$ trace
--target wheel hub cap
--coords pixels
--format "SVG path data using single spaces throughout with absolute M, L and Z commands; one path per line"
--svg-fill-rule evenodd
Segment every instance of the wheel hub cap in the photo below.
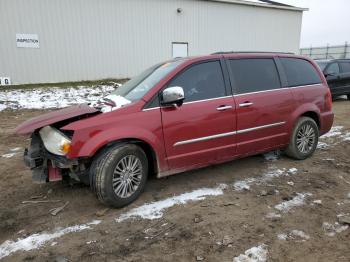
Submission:
M 113 185 L 113 189 L 116 195 L 121 198 L 126 198 L 131 196 L 138 188 L 141 182 L 142 174 L 142 166 L 141 162 L 139 158 L 133 155 L 129 155 L 122 158 L 118 163 L 115 168 L 112 181 Z
M 297 134 L 297 138 L 296 141 L 297 147 L 300 152 L 305 154 L 309 153 L 312 149 L 315 143 L 316 138 L 315 135 L 315 131 L 313 127 L 309 124 L 304 124 L 299 130 Z

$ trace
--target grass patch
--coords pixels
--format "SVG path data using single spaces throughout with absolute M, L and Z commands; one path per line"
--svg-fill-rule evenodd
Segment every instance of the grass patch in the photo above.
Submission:
M 130 79 L 114 79 L 110 78 L 112 79 L 91 80 L 72 82 L 47 83 L 29 84 L 14 85 L 6 86 L 2 86 L 0 87 L 0 91 L 6 90 L 25 89 L 47 88 L 55 87 L 62 88 L 66 88 L 73 87 L 75 88 L 81 86 L 87 86 L 91 87 L 99 85 L 109 85 L 113 86 L 115 84 L 113 83 L 118 83 L 122 84 L 129 80 Z

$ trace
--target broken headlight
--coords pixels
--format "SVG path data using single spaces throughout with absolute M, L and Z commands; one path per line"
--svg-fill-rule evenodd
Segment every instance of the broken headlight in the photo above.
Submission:
M 61 132 L 58 130 L 50 126 L 46 126 L 39 131 L 39 133 L 46 149 L 51 153 L 58 155 L 65 155 L 70 151 L 71 145 L 71 140 Z

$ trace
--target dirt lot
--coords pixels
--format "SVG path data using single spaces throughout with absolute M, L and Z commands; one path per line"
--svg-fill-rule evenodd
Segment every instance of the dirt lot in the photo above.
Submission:
M 14 241 L 45 232 L 52 233 L 60 227 L 65 228 L 90 222 L 94 220 L 102 220 L 99 224 L 78 232 L 63 234 L 45 243 L 39 248 L 28 251 L 19 250 L 3 257 L 3 261 L 74 261 L 199 261 L 230 261 L 251 248 L 260 246 L 268 261 L 350 261 L 350 229 L 344 224 L 335 223 L 350 214 L 350 140 L 347 134 L 350 130 L 350 101 L 339 100 L 334 103 L 336 118 L 334 126 L 344 126 L 335 130 L 330 137 L 320 139 L 329 146 L 318 150 L 313 157 L 304 161 L 295 161 L 283 156 L 276 161 L 268 160 L 263 156 L 257 156 L 203 169 L 185 173 L 162 179 L 150 179 L 145 192 L 136 202 L 129 206 L 118 210 L 106 210 L 95 198 L 88 188 L 81 185 L 71 185 L 59 183 L 36 185 L 31 183 L 31 173 L 22 163 L 22 152 L 28 141 L 26 137 L 18 137 L 12 134 L 14 128 L 24 120 L 42 113 L 43 111 L 18 110 L 0 112 L 0 256 L 9 240 Z M 191 201 L 164 209 L 162 218 L 153 220 L 138 218 L 117 222 L 115 219 L 135 208 L 151 202 L 163 200 L 202 188 L 217 188 L 220 183 L 226 184 L 222 194 L 215 196 L 208 196 L 198 201 Z M 46 196 L 50 200 L 62 200 L 58 203 L 21 204 L 26 200 L 39 195 Z M 56 216 L 49 215 L 49 209 L 63 205 L 67 200 L 70 204 Z

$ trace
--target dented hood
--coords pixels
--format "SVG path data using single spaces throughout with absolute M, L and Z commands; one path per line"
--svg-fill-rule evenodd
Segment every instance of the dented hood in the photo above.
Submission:
M 39 116 L 28 120 L 23 123 L 16 128 L 15 131 L 18 134 L 28 134 L 42 127 L 56 123 L 61 121 L 70 119 L 78 116 L 100 112 L 98 110 L 85 104 L 80 104 L 82 105 L 72 106 L 59 110 L 45 114 Z

